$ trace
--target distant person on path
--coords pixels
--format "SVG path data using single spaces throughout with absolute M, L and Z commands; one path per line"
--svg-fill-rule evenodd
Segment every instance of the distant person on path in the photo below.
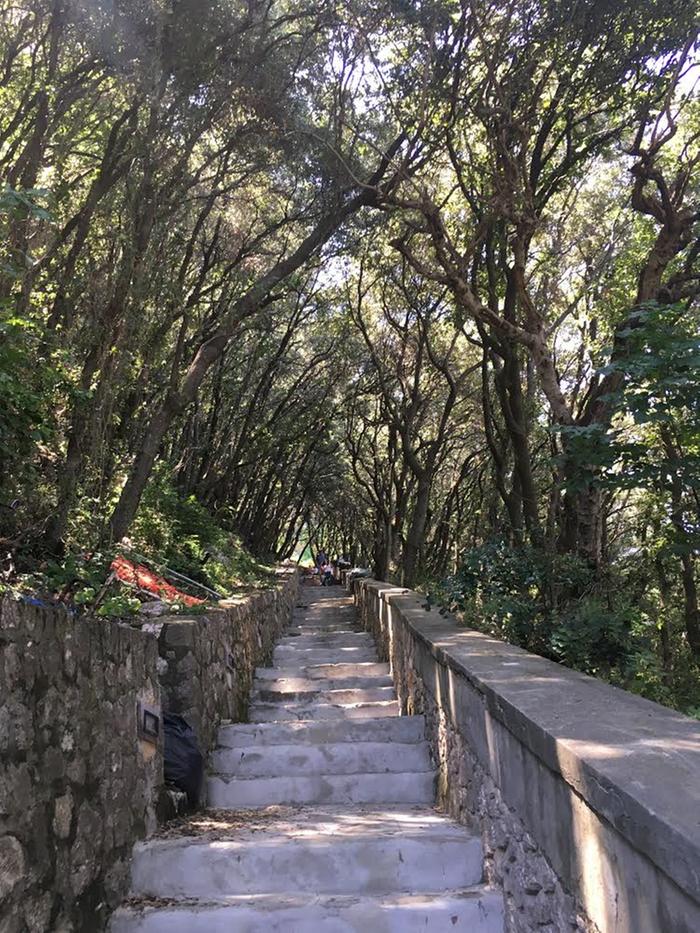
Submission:
M 318 574 L 319 578 L 319 582 L 323 585 L 323 569 L 328 560 L 325 552 L 321 549 L 317 554 L 315 560 L 315 570 Z

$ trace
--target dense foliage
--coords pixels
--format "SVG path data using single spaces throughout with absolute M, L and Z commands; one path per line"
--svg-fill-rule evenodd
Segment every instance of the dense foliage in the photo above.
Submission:
M 0 570 L 7 585 L 45 586 L 89 603 L 120 542 L 218 591 L 260 578 L 268 562 L 320 546 L 369 564 L 378 576 L 422 587 L 478 627 L 687 711 L 699 707 L 700 390 L 700 97 L 697 92 L 697 3 L 677 0 L 563 2 L 435 0 L 429 3 L 190 0 L 181 3 L 0 1 L 0 391 Z

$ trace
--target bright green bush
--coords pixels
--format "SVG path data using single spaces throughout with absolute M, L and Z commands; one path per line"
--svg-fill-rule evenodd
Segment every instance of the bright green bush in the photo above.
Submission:
M 605 576 L 597 575 L 581 558 L 556 554 L 528 546 L 515 547 L 501 538 L 465 552 L 459 571 L 431 589 L 429 599 L 459 614 L 465 624 L 591 675 L 597 676 L 649 698 L 692 714 L 700 707 L 700 673 L 679 638 L 674 639 L 671 670 L 664 670 L 660 654 L 660 603 L 648 581 L 650 576 L 641 554 L 617 565 Z

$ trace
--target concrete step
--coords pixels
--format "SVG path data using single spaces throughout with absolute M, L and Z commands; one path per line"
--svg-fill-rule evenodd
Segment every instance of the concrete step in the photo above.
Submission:
M 466 890 L 428 894 L 385 895 L 381 897 L 317 896 L 313 894 L 296 896 L 263 895 L 252 899 L 241 897 L 199 907 L 191 905 L 141 908 L 128 906 L 117 911 L 111 920 L 110 933 L 320 933 L 446 933 L 453 930 L 459 933 L 502 933 L 504 917 L 502 896 L 489 888 L 477 887 Z
M 374 643 L 373 639 L 365 637 L 367 633 L 358 629 L 353 629 L 346 627 L 335 629 L 322 629 L 319 627 L 307 628 L 303 629 L 299 628 L 294 628 L 286 630 L 280 638 L 277 644 L 286 644 L 297 643 L 299 639 L 309 640 L 313 639 L 326 640 L 339 640 L 347 638 L 353 639 L 360 637 L 363 642 Z
M 257 702 L 249 706 L 249 719 L 251 723 L 318 720 L 378 718 L 399 716 L 398 702 L 394 700 L 370 702 L 354 705 L 335 705 L 327 703 L 309 703 L 291 702 L 286 704 Z
M 320 630 L 332 630 L 340 628 L 350 629 L 358 631 L 364 630 L 360 622 L 350 614 L 344 615 L 337 615 L 327 618 L 320 616 L 312 617 L 308 616 L 304 617 L 298 617 L 291 622 L 290 628 L 316 628 Z
M 284 634 L 293 634 L 297 633 L 306 634 L 319 634 L 344 632 L 349 633 L 360 633 L 364 631 L 360 624 L 350 618 L 333 622 L 327 622 L 320 620 L 315 622 L 305 620 L 303 621 L 293 622 Z
M 403 743 L 391 742 L 366 742 L 362 741 L 300 746 L 296 744 L 251 746 L 216 749 L 210 758 L 210 769 L 213 773 L 248 778 L 288 776 L 328 775 L 334 774 L 345 775 L 359 774 L 432 771 L 428 742 Z
M 289 667 L 257 668 L 255 672 L 256 681 L 267 681 L 290 677 L 300 677 L 312 680 L 323 680 L 334 681 L 352 677 L 380 677 L 389 676 L 390 670 L 388 664 L 376 662 L 361 662 L 356 664 L 329 664 L 307 665 L 301 668 L 295 668 Z
M 371 702 L 392 700 L 397 697 L 393 686 L 373 686 L 353 688 L 325 688 L 321 685 L 292 693 L 288 693 L 269 688 L 265 685 L 260 685 L 252 692 L 251 703 L 277 703 L 283 706 L 296 703 L 306 703 L 310 702 L 327 703 L 335 705 L 354 705 Z
M 249 723 L 221 727 L 206 783 L 211 812 L 195 815 L 178 836 L 162 834 L 135 846 L 132 862 L 132 900 L 112 916 L 109 933 L 445 933 L 503 933 L 503 898 L 481 885 L 483 857 L 480 839 L 434 810 L 435 780 L 422 716 L 400 716 L 388 665 L 380 663 L 371 637 L 359 629 L 350 601 L 340 592 L 316 590 L 305 595 L 310 605 L 295 613 L 293 624 L 273 653 L 273 667 L 257 670 Z
M 279 676 L 275 679 L 268 678 L 256 679 L 254 689 L 258 694 L 267 693 L 273 694 L 281 700 L 288 698 L 332 690 L 349 690 L 390 687 L 393 689 L 393 679 L 386 674 L 332 678 L 307 678 L 302 676 L 296 677 L 289 672 L 284 676 Z
M 293 617 L 292 624 L 308 624 L 331 625 L 342 623 L 349 624 L 361 624 L 354 611 L 352 605 L 333 607 L 327 606 L 320 607 L 309 607 L 306 611 L 294 613 Z
M 344 633 L 310 634 L 288 635 L 280 639 L 277 643 L 277 648 L 292 647 L 297 649 L 304 648 L 327 648 L 331 647 L 352 648 L 374 647 L 374 641 L 368 633 L 361 633 L 348 632 Z
M 425 737 L 425 724 L 423 716 L 397 716 L 388 718 L 365 718 L 361 721 L 334 720 L 269 723 L 246 723 L 223 726 L 218 731 L 218 745 L 223 748 L 262 746 L 324 744 L 368 742 L 397 743 L 410 743 L 422 741 Z
M 227 775 L 213 774 L 207 778 L 207 804 L 211 808 L 248 809 L 278 805 L 294 806 L 432 804 L 435 799 L 435 775 L 433 771 L 419 771 L 407 773 L 392 773 L 389 780 L 385 773 L 315 774 L 300 776 L 257 777 L 244 779 Z
M 480 839 L 431 810 L 416 808 L 377 811 L 363 808 L 302 812 L 288 819 L 263 820 L 247 829 L 236 828 L 229 837 L 152 839 L 135 845 L 131 869 L 133 895 L 150 897 L 205 898 L 260 894 L 311 892 L 321 895 L 350 894 L 369 896 L 406 892 L 414 894 L 468 887 L 482 882 L 482 853 Z
M 346 647 L 318 648 L 305 648 L 291 645 L 275 647 L 273 654 L 273 666 L 293 666 L 298 669 L 309 664 L 324 664 L 370 662 L 377 662 L 377 651 L 373 648 Z

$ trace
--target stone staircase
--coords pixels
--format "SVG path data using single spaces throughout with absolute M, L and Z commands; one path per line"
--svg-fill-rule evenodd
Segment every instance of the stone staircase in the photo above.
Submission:
M 110 933 L 409 933 L 462 930 L 471 933 L 503 933 L 503 907 L 501 895 L 483 886 L 481 840 L 434 810 L 435 778 L 421 716 L 400 717 L 388 666 L 378 662 L 371 636 L 358 630 L 351 602 L 331 589 L 309 588 L 301 592 L 308 606 L 298 610 L 291 628 L 275 649 L 272 669 L 258 669 L 248 724 L 222 726 L 206 786 L 210 810 L 194 817 L 177 835 L 166 834 L 136 845 L 132 865 L 132 898 L 112 917 Z

